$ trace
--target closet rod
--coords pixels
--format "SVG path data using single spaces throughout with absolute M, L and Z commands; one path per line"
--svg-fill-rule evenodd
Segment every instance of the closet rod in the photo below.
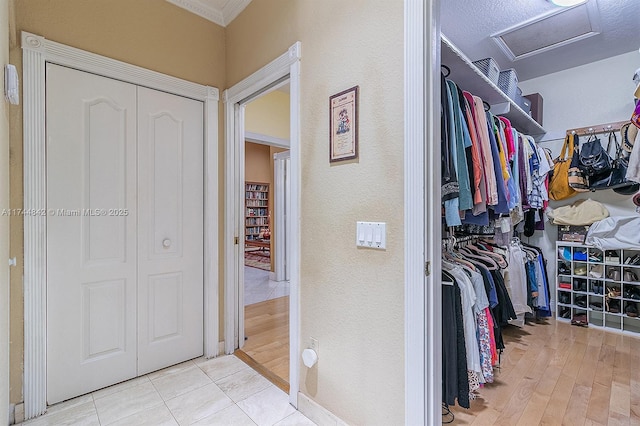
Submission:
M 597 134 L 604 133 L 612 131 L 619 131 L 623 125 L 627 124 L 630 121 L 622 121 L 603 124 L 598 125 L 594 126 L 590 126 L 579 128 L 570 129 L 566 131 L 566 135 L 575 134 L 582 135 Z

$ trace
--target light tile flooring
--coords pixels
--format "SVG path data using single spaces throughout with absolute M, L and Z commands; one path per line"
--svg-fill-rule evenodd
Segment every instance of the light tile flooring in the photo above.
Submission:
M 256 425 L 301 426 L 314 424 L 290 405 L 286 394 L 233 355 L 207 360 L 199 358 L 88 394 L 50 407 L 45 415 L 28 421 L 23 425 L 129 425 L 133 426 L 154 425 Z
M 272 299 L 289 295 L 289 281 L 277 282 L 269 279 L 269 272 L 261 269 L 245 266 L 244 272 L 245 276 L 245 286 L 244 301 L 245 306 Z

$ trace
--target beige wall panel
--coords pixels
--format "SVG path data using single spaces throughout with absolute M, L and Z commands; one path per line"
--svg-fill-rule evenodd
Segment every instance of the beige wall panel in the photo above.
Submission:
M 290 98 L 289 94 L 276 90 L 258 98 L 248 104 L 245 109 L 245 129 L 246 131 L 288 140 L 290 131 Z
M 404 420 L 404 368 L 403 203 L 403 3 L 399 1 L 284 1 L 253 0 L 247 9 L 227 27 L 227 79 L 231 87 L 284 52 L 297 40 L 302 41 L 301 86 L 302 223 L 301 248 L 301 345 L 306 348 L 310 335 L 319 340 L 320 360 L 312 370 L 301 366 L 301 391 L 339 417 L 352 424 L 402 424 Z M 360 85 L 360 160 L 333 164 L 328 161 L 328 107 L 330 95 L 356 85 Z M 387 249 L 382 252 L 355 248 L 355 226 L 357 220 L 387 221 Z
M 0 419 L 8 419 L 9 397 L 9 269 L 7 260 L 9 256 L 9 217 L 3 213 L 0 217 Z M 5 101 L 3 88 L 0 100 L 0 212 L 9 208 L 9 119 L 10 109 L 9 104 Z M 9 61 L 9 0 L 0 0 L 0 28 L 4 29 L 0 35 L 0 64 L 3 68 Z M 4 87 L 3 79 L 0 86 Z

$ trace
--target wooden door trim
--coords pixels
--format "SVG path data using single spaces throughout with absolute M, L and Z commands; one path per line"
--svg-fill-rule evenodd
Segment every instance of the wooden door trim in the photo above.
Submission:
M 34 34 L 22 31 L 23 72 L 24 211 L 30 213 L 24 215 L 24 272 L 23 276 L 24 296 L 24 402 L 25 420 L 41 415 L 46 411 L 46 332 L 46 241 L 47 237 L 46 222 L 47 209 L 46 200 L 45 140 L 46 134 L 45 94 L 46 90 L 46 63 L 53 63 L 146 87 L 198 100 L 204 102 L 204 266 L 204 353 L 207 358 L 218 355 L 218 242 L 217 230 L 218 218 L 218 110 L 219 92 L 217 88 L 194 83 L 51 41 Z

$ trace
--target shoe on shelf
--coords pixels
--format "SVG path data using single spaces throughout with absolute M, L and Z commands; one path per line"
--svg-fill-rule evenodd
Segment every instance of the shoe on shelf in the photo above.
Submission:
M 574 275 L 582 276 L 586 276 L 587 272 L 587 270 L 586 265 L 582 266 L 576 266 L 574 269 Z
M 588 258 L 590 262 L 602 262 L 603 259 L 602 252 L 598 251 L 590 251 L 589 254 Z
M 588 257 L 587 252 L 585 251 L 575 251 L 573 254 L 573 260 L 576 261 L 587 261 Z
M 632 287 L 628 289 L 628 294 L 629 292 L 628 298 L 636 300 L 640 300 L 640 288 L 636 287 Z
M 570 275 L 571 273 L 571 271 L 570 266 L 563 262 L 560 262 L 558 266 L 558 273 L 564 275 Z
M 624 281 L 631 282 L 638 282 L 638 277 L 636 273 L 630 270 L 625 270 L 623 275 L 624 279 Z
M 568 309 L 563 312 L 562 311 L 561 317 L 567 319 L 569 319 L 571 316 L 571 311 L 572 310 Z
M 600 302 L 593 301 L 589 304 L 589 308 L 596 311 L 601 311 L 603 310 L 602 303 Z
M 613 313 L 620 313 L 620 301 L 618 300 L 609 300 L 608 305 L 608 312 Z
M 570 295 L 566 293 L 560 293 L 559 296 L 559 302 L 563 304 L 570 304 Z
M 594 282 L 591 284 L 592 288 L 592 293 L 593 293 L 601 295 L 603 294 L 603 286 L 601 282 Z
M 639 265 L 640 263 L 640 254 L 635 254 L 635 255 L 627 257 L 625 260 L 624 264 L 627 265 Z
M 588 323 L 586 314 L 575 314 L 571 322 L 572 325 L 587 327 Z
M 609 271 L 607 273 L 607 278 L 614 281 L 620 281 L 620 277 L 621 277 L 619 269 L 609 269 Z
M 580 279 L 576 278 L 573 283 L 573 287 L 574 291 L 587 292 L 587 280 L 585 279 Z
M 587 304 L 586 297 L 582 297 L 584 298 L 576 298 L 575 303 L 575 305 L 584 308 L 586 308 Z
M 621 296 L 621 292 L 619 288 L 615 287 L 608 287 L 607 290 L 607 296 L 610 298 L 618 298 Z
M 568 247 L 562 247 L 558 249 L 558 258 L 562 260 L 568 261 L 572 261 L 571 253 L 571 249 Z
M 635 302 L 627 302 L 626 306 L 625 307 L 625 314 L 630 317 L 638 317 L 638 309 Z
M 602 265 L 592 265 L 589 271 L 589 276 L 596 278 L 602 278 L 604 273 L 604 269 Z

